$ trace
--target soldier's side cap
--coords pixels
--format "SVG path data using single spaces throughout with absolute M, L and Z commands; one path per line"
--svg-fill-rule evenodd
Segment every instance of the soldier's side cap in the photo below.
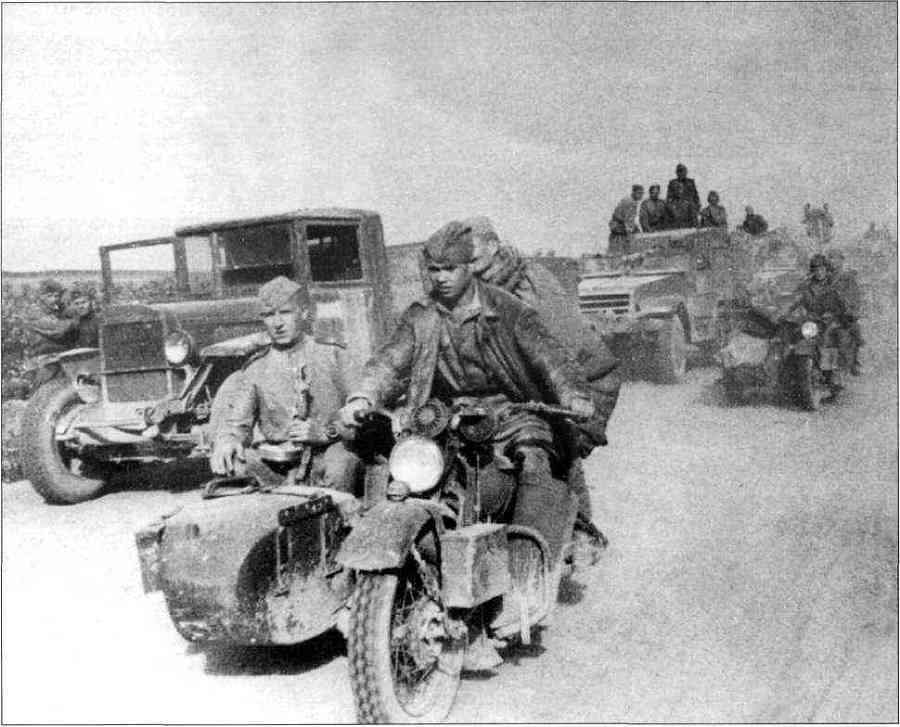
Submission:
M 458 221 L 452 221 L 433 234 L 426 242 L 423 249 L 423 255 L 427 263 L 435 263 L 445 265 L 458 265 L 472 262 L 474 258 L 474 245 L 471 227 Z
M 63 293 L 65 290 L 64 286 L 55 279 L 48 278 L 41 281 L 38 289 L 40 294 L 52 292 L 55 293 Z
M 299 293 L 302 289 L 300 285 L 284 276 L 279 276 L 264 284 L 259 291 L 257 299 L 258 306 L 261 311 L 276 309 Z

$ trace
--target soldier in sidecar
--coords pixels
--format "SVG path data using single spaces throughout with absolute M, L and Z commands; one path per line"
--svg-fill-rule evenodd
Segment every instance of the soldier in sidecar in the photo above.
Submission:
M 226 402 L 222 425 L 216 433 L 210 463 L 213 473 L 223 476 L 251 476 L 268 485 L 278 486 L 289 473 L 295 480 L 330 488 L 346 490 L 356 481 L 362 462 L 341 442 L 337 428 L 327 417 L 338 409 L 347 393 L 345 381 L 346 369 L 339 344 L 316 341 L 304 333 L 309 315 L 300 298 L 301 286 L 280 275 L 262 287 L 258 296 L 259 313 L 270 341 L 270 345 L 258 352 L 245 365 L 237 386 Z M 260 431 L 263 441 L 248 449 L 255 427 Z
M 288 644 L 303 641 L 336 626 L 349 594 L 349 576 L 336 562 L 339 546 L 359 505 L 355 495 L 361 480 L 363 461 L 340 439 L 338 427 L 329 420 L 347 395 L 340 347 L 305 336 L 307 312 L 300 299 L 301 286 L 280 276 L 261 287 L 258 297 L 259 312 L 271 344 L 251 357 L 224 406 L 209 465 L 218 477 L 206 484 L 200 502 L 153 523 L 136 535 L 145 590 L 162 590 L 174 624 L 181 635 L 191 641 L 225 641 L 250 644 Z M 252 442 L 254 430 L 259 432 L 262 441 Z

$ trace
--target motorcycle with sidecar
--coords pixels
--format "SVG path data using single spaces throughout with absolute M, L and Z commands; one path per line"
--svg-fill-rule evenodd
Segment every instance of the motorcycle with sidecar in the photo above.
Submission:
M 350 678 L 360 722 L 428 722 L 443 719 L 452 706 L 470 644 L 500 646 L 512 639 L 530 643 L 532 630 L 551 614 L 561 578 L 575 566 L 576 550 L 571 537 L 556 555 L 538 530 L 508 523 L 508 503 L 514 497 L 518 462 L 494 452 L 491 442 L 499 424 L 494 409 L 463 402 L 453 407 L 433 399 L 402 417 L 402 426 L 382 411 L 363 415 L 353 443 L 366 465 L 361 494 L 308 486 L 290 477 L 281 487 L 267 487 L 252 478 L 213 479 L 204 489 L 199 501 L 161 518 L 136 534 L 145 591 L 161 590 L 177 631 L 189 641 L 247 644 L 295 644 L 337 627 L 346 635 Z M 550 417 L 576 418 L 572 412 L 543 403 L 512 405 Z M 569 534 L 575 531 L 578 498 L 572 493 L 563 506 Z M 559 476 L 564 479 L 581 463 L 571 461 Z M 276 455 L 282 463 L 289 457 L 282 446 Z
M 722 370 L 722 382 L 726 399 L 731 403 L 745 403 L 753 394 L 773 395 L 810 411 L 818 410 L 823 401 L 833 401 L 843 387 L 843 377 L 847 364 L 847 335 L 837 318 L 830 314 L 812 316 L 801 309 L 787 316 L 780 316 L 760 307 L 747 306 L 732 312 L 732 328 L 726 344 L 719 353 Z

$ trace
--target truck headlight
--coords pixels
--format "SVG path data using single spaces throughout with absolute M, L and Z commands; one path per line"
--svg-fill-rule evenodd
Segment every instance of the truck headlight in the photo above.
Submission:
M 389 459 L 389 471 L 393 479 L 407 484 L 411 492 L 420 493 L 432 489 L 439 481 L 443 472 L 443 457 L 439 447 L 430 439 L 414 436 L 402 440 L 394 447 Z
M 806 339 L 811 339 L 817 336 L 819 331 L 818 325 L 812 321 L 805 321 L 801 326 L 800 330 L 802 336 Z
M 183 331 L 175 331 L 167 336 L 164 342 L 164 351 L 166 359 L 172 366 L 180 366 L 186 362 L 190 355 L 192 347 L 190 337 Z

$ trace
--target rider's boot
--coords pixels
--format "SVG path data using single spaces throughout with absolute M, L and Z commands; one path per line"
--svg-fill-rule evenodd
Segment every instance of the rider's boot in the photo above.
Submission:
M 514 524 L 532 527 L 541 533 L 547 541 L 550 553 L 551 567 L 555 565 L 570 534 L 572 525 L 570 493 L 565 483 L 552 477 L 548 453 L 543 448 L 522 448 L 522 469 L 518 478 L 518 487 L 512 520 Z
M 497 651 L 494 639 L 489 638 L 486 633 L 482 630 L 475 639 L 470 642 L 466 648 L 464 660 L 462 667 L 463 671 L 489 671 L 503 663 L 503 659 Z

